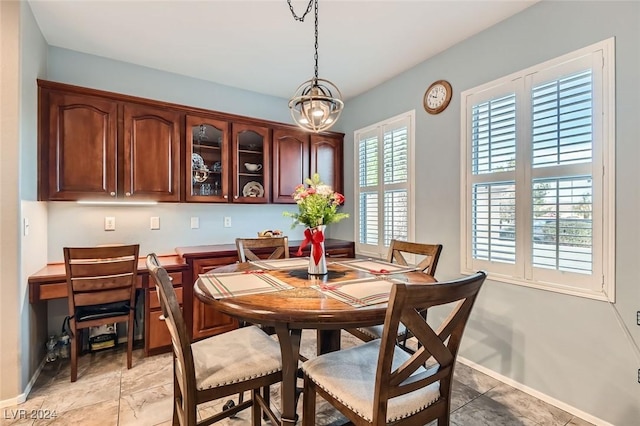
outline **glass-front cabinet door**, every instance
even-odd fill
[[[265,203],[269,202],[270,186],[270,159],[269,155],[270,149],[269,128],[243,124],[233,124],[232,150],[234,162],[233,177],[233,202],[248,203]]]
[[[227,169],[229,165],[228,144],[229,122],[198,116],[187,116],[186,121],[187,143],[186,158],[187,166],[185,170],[190,171],[190,176],[187,176],[187,190],[186,197],[187,201],[210,202],[227,202],[229,197],[229,173]]]

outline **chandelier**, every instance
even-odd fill
[[[287,0],[292,14],[295,20],[302,22],[313,6],[315,6],[315,65],[314,69],[315,73],[313,78],[302,83],[298,88],[288,104],[293,118],[297,125],[306,130],[312,131],[317,133],[328,129],[336,123],[344,106],[339,89],[329,80],[318,78],[318,0],[310,0],[306,12],[300,17],[294,12],[291,0]]]

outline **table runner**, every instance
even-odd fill
[[[374,274],[390,274],[410,272],[418,270],[415,266],[405,266],[374,259],[356,259],[354,260],[350,260],[340,261],[341,265],[354,269],[362,270]]]
[[[274,259],[267,259],[249,262],[263,269],[272,270],[285,269],[293,269],[305,267],[308,267],[309,263],[309,257],[295,257],[297,258]]]
[[[222,273],[200,274],[199,278],[209,294],[216,299],[277,291],[291,289],[293,287],[278,279],[262,271],[247,271],[245,272]]]
[[[403,283],[404,281],[393,279],[388,279],[376,277],[372,278],[367,278],[345,281],[338,283],[311,286],[315,289],[326,295],[341,301],[355,307],[363,307],[388,302],[392,286],[396,283]]]

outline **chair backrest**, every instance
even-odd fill
[[[267,238],[236,238],[236,244],[239,262],[245,262],[249,260],[260,260],[259,256],[255,254],[253,250],[265,249],[272,248],[273,250],[268,257],[268,259],[272,259],[289,258],[289,252],[288,237],[271,237]]]
[[[75,312],[77,307],[97,305],[118,302],[128,302],[132,309],[135,304],[135,287],[137,275],[139,244],[113,246],[64,248],[65,268],[66,270],[70,312]]]
[[[194,363],[190,340],[187,329],[172,282],[166,270],[161,266],[155,253],[152,253],[147,256],[146,263],[148,269],[156,284],[156,288],[165,322],[170,333],[174,355],[174,372],[184,400],[188,400],[195,401],[196,387]]]
[[[377,368],[374,402],[374,407],[379,407],[374,413],[373,424],[377,424],[375,416],[386,419],[388,399],[399,396],[439,381],[440,397],[450,399],[454,366],[462,336],[477,295],[486,277],[483,271],[458,280],[431,284],[395,284],[392,289],[386,315]],[[400,323],[404,324],[407,328],[418,340],[419,346],[416,352],[400,365],[393,360]],[[449,304],[450,312],[437,328],[432,328],[420,314],[421,310]],[[435,314],[428,319],[433,322]]]
[[[409,266],[409,264],[402,253],[412,254],[416,254],[421,256],[425,256],[416,266],[425,273],[434,276],[443,245],[439,244],[427,244],[395,240],[391,240],[390,249],[389,247],[387,262],[394,262],[401,265]]]

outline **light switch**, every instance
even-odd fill
[[[191,217],[190,222],[191,229],[198,229],[199,227],[199,217]]]
[[[28,236],[29,234],[29,230],[30,226],[29,223],[29,219],[25,217],[24,219],[23,217],[23,234],[24,236]]]
[[[151,217],[150,220],[150,229],[153,230],[159,230],[160,228],[160,224],[159,217]]]

